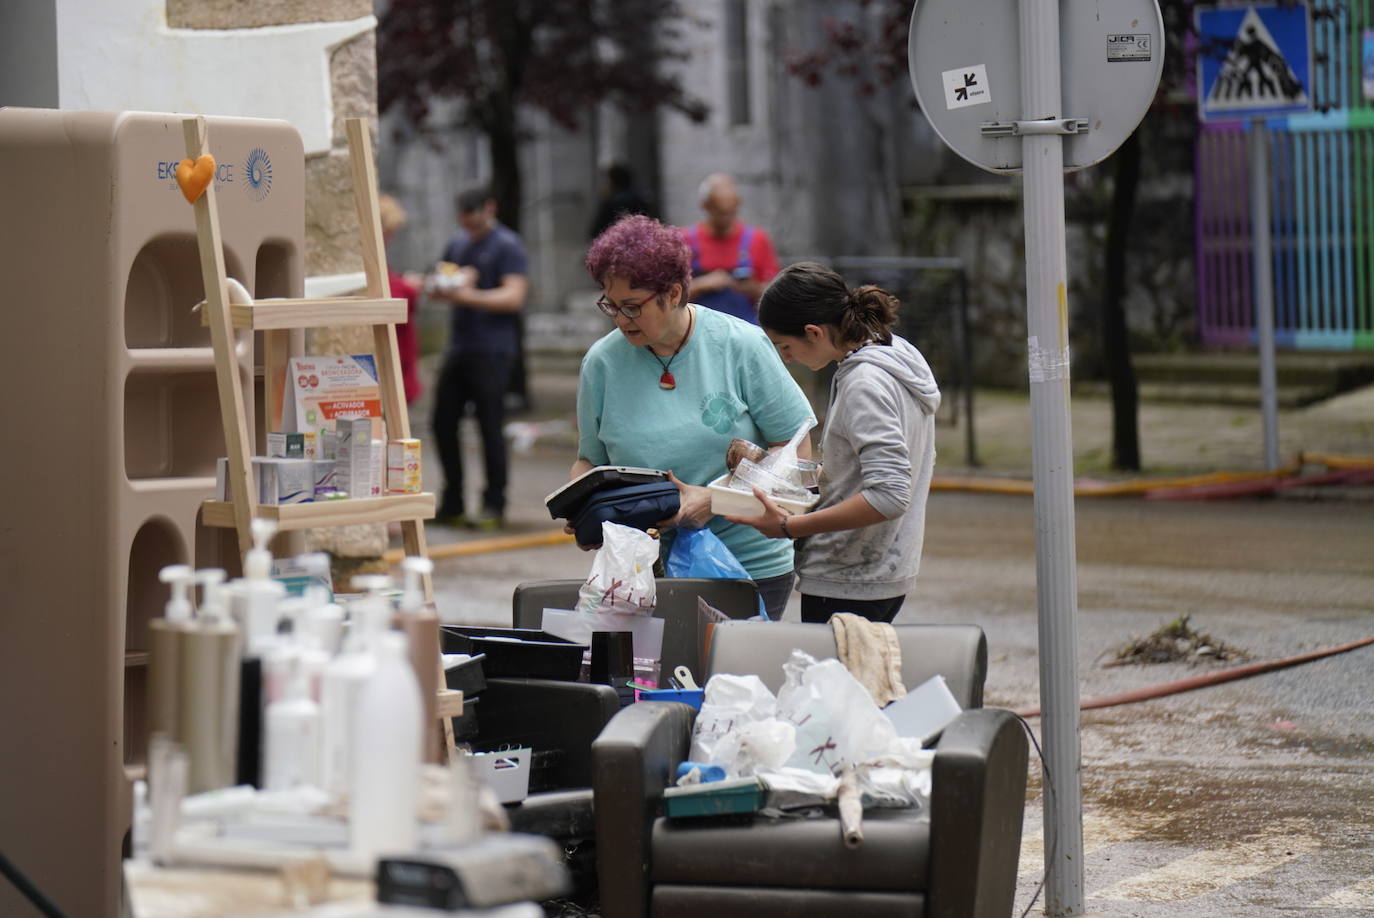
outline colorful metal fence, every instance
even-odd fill
[[[1374,101],[1365,97],[1361,73],[1366,32],[1374,44],[1374,0],[1350,0],[1334,6],[1313,5],[1314,114],[1268,119],[1276,345],[1288,349],[1374,350]],[[1196,221],[1199,322],[1203,343],[1220,346],[1249,346],[1255,341],[1252,289],[1251,235],[1245,123],[1202,125],[1196,155]]]

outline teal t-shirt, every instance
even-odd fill
[[[812,414],[809,403],[760,328],[709,308],[696,307],[696,328],[670,364],[677,388],[665,390],[658,386],[663,367],[647,347],[633,346],[615,329],[592,345],[582,360],[578,394],[579,456],[597,465],[623,465],[671,470],[683,483],[704,486],[727,473],[726,452],[731,439],[738,437],[763,445],[787,441]],[[778,576],[793,570],[792,542],[767,538],[751,527],[736,525],[717,515],[709,524],[754,579]],[[670,548],[672,533],[664,533],[664,552]]]

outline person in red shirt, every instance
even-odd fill
[[[699,199],[707,219],[682,232],[692,252],[692,279],[689,297],[692,302],[741,318],[753,324],[758,324],[756,303],[764,287],[778,273],[779,264],[771,239],[762,227],[748,224],[738,219],[740,197],[732,179],[722,172],[707,177],[701,184]]]
[[[418,341],[416,323],[416,313],[419,295],[419,286],[404,275],[387,267],[391,297],[407,300],[407,323],[396,325],[397,345],[406,402],[410,404],[415,402],[422,390],[418,367]],[[406,212],[395,198],[388,194],[381,194],[378,201],[380,221],[382,225],[384,244],[389,243],[392,238],[407,222]]]

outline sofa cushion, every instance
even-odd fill
[[[745,886],[847,890],[925,891],[929,861],[929,818],[919,809],[866,810],[863,821],[864,844],[852,851],[843,845],[838,818],[797,818],[741,817],[730,819],[656,820],[652,838],[652,881],[690,885]]]
[[[593,809],[593,791],[589,788],[547,792],[531,795],[520,802],[506,805],[505,810],[514,832],[542,835],[556,839],[572,839],[589,838],[595,835],[595,823]]]

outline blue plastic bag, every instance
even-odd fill
[[[747,571],[720,538],[708,528],[694,529],[682,527],[677,529],[674,541],[665,564],[666,575],[671,578],[753,579]],[[767,618],[763,600],[760,596],[759,604],[760,614]]]

